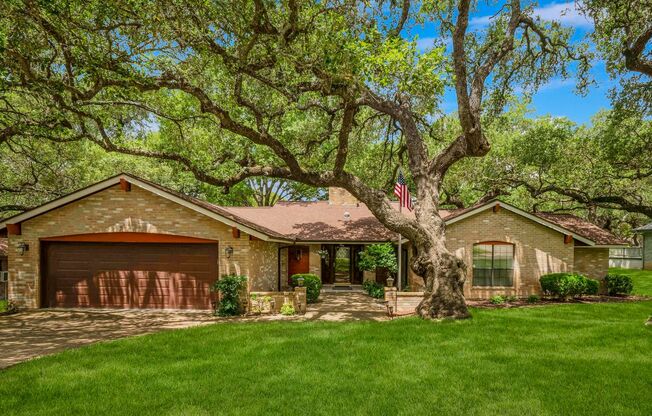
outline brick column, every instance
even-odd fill
[[[305,314],[306,310],[307,298],[307,291],[306,287],[294,287],[294,301],[296,312],[301,314]]]
[[[395,287],[384,287],[384,299],[387,303],[388,308],[391,308],[391,310],[388,309],[388,312],[391,312],[392,315],[397,313],[397,288]]]

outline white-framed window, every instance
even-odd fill
[[[509,286],[513,286],[514,245],[506,242],[492,241],[474,244],[473,249],[473,286],[478,286],[491,287],[496,286],[500,287]]]

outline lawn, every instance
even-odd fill
[[[611,273],[622,274],[630,276],[632,278],[634,286],[633,294],[641,295],[652,296],[652,270],[628,269],[612,268],[608,270]]]
[[[586,414],[652,415],[652,327],[642,325],[652,311],[652,301],[632,303],[579,304],[517,309],[474,309],[472,321],[435,323],[412,318],[388,322],[308,323],[290,322],[219,324],[120,340],[67,351],[0,371],[0,414],[34,415],[55,414],[77,415],[114,414],[157,415],[260,414],[473,414],[532,415]]]
[[[5,300],[0,300],[0,313],[5,312],[7,307],[7,301]]]

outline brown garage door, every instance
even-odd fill
[[[147,244],[143,243],[129,244],[101,243],[44,243],[45,271],[45,296],[50,307],[96,307],[143,308],[207,309],[211,307],[210,285],[217,279],[217,244]]]

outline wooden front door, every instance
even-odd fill
[[[306,246],[295,246],[288,248],[288,279],[295,274],[302,274],[309,273],[309,248]]]

